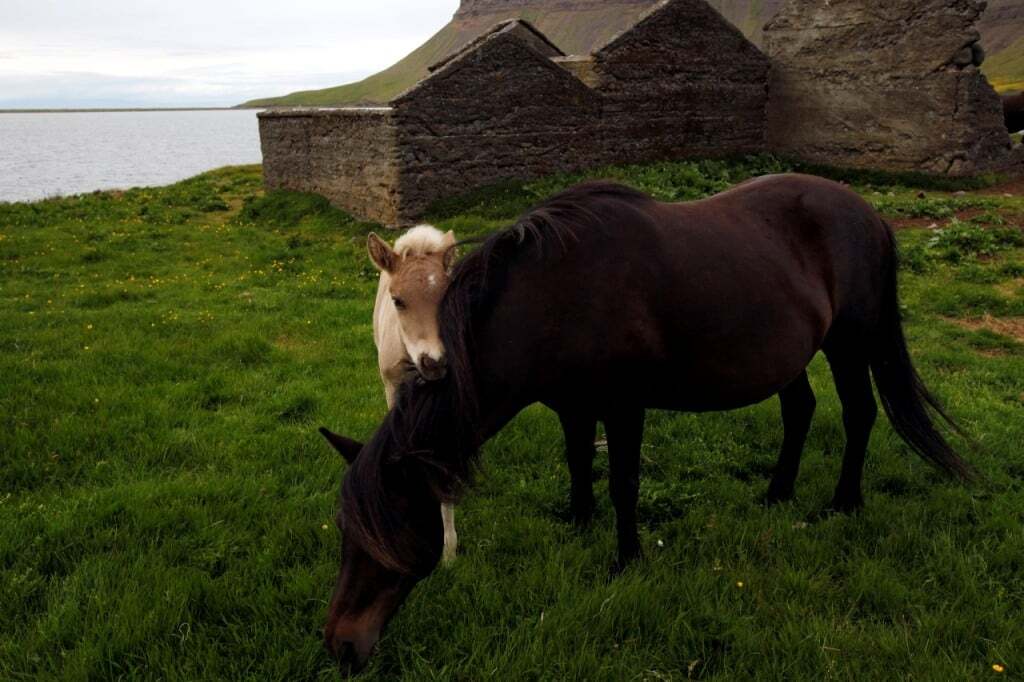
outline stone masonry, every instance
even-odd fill
[[[984,57],[976,25],[986,4],[972,0],[854,0],[790,0],[764,29],[765,50],[773,61],[768,112],[770,148],[804,160],[834,165],[957,175],[1006,170],[1020,164],[1019,151],[1014,151],[1002,117],[1001,100],[978,69]]]
[[[398,174],[396,129],[391,108],[347,109],[290,111],[285,115],[261,115],[259,124],[263,151],[264,182],[268,188],[313,192],[327,197],[336,205],[356,215],[390,225],[401,223],[397,199]]]
[[[591,55],[568,57],[525,21],[505,21],[434,67],[425,79],[380,109],[271,110],[259,115],[267,187],[318,192],[358,216],[396,227],[411,224],[437,199],[506,180],[527,179],[606,164],[699,156],[727,156],[764,150],[768,61],[742,34],[702,0],[662,0],[632,28],[614,37],[605,47]],[[736,109],[736,104],[760,113],[753,117]],[[720,60],[723,51],[734,57]]]
[[[999,98],[977,68],[983,58],[975,25],[983,5],[975,0],[788,0],[764,32],[767,57],[704,0],[662,0],[651,7],[636,23],[588,55],[567,55],[529,24],[519,20],[504,21],[430,68],[430,75],[382,108],[272,110],[259,114],[266,187],[318,192],[357,216],[395,227],[413,224],[434,201],[486,185],[609,164],[698,157],[719,157],[771,150],[790,157],[832,165],[962,175],[1024,168],[1021,147],[1011,148]],[[525,0],[463,0],[467,10]]]

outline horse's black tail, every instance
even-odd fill
[[[883,294],[881,321],[871,363],[871,368],[884,409],[894,429],[908,445],[924,459],[945,472],[962,480],[969,480],[975,475],[972,467],[960,458],[936,427],[932,417],[936,414],[958,433],[964,434],[926,387],[913,365],[907,347],[903,329],[898,296],[898,251],[891,227],[886,225],[891,244],[891,251],[885,269],[885,290]]]

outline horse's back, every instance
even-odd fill
[[[650,406],[692,410],[736,407],[765,399],[798,376],[821,346],[843,304],[845,280],[854,276],[856,241],[865,246],[878,243],[886,229],[868,205],[844,186],[807,176],[787,175],[754,180],[705,201],[677,204],[635,199],[620,211],[593,212],[595,224],[578,233],[556,263],[544,263],[534,257],[517,258],[516,275],[492,312],[506,336],[493,342],[508,347],[508,329],[518,326],[515,335],[529,351],[520,356],[522,374],[547,373],[546,383],[553,389],[574,382],[590,393],[644,391]]]

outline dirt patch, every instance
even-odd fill
[[[950,222],[951,218],[898,218],[888,220],[895,230],[916,229],[936,229],[944,227]],[[1008,216],[1000,211],[992,211],[984,209],[973,208],[957,212],[954,217],[961,222],[967,222],[983,214],[993,212],[999,213],[1005,220]]]
[[[906,229],[937,229],[942,226],[943,220],[937,220],[934,218],[898,218],[888,220],[895,230]]]
[[[996,214],[1004,221],[1006,226],[1024,226],[1024,215],[1016,211],[1002,208],[985,209],[973,208],[957,212],[953,218],[962,222],[969,222],[978,217],[987,214]],[[937,229],[947,226],[952,218],[897,218],[888,220],[895,230],[918,229]],[[992,224],[985,222],[981,226],[992,226]]]
[[[993,186],[979,191],[978,194],[984,195],[1011,196],[1013,197],[1024,196],[1024,177],[1020,177]]]
[[[964,328],[972,331],[985,330],[1011,338],[1020,343],[1024,343],[1024,317],[997,318],[987,314],[979,318],[962,319],[954,318],[945,318],[950,322]]]

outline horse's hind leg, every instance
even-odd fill
[[[570,508],[573,523],[577,525],[586,525],[591,520],[595,505],[593,491],[593,461],[595,454],[594,440],[597,422],[596,418],[576,413],[559,411],[558,414],[564,433],[566,449],[566,457],[571,479]]]
[[[877,408],[870,377],[868,360],[861,351],[849,350],[840,351],[826,347],[825,351],[831,367],[838,395],[842,405],[844,426],[847,439],[840,476],[833,500],[829,506],[829,510],[848,513],[863,507],[863,500],[861,487],[863,470],[869,437],[877,416]]]
[[[614,569],[620,570],[641,555],[637,526],[636,511],[639,489],[639,467],[645,414],[643,409],[630,409],[604,419],[609,449],[609,491],[616,513],[618,548],[618,560]]]
[[[766,503],[773,504],[791,499],[794,493],[794,486],[798,473],[802,453],[816,405],[816,400],[805,371],[779,393],[784,430],[784,441],[779,455],[778,462],[765,499]]]

